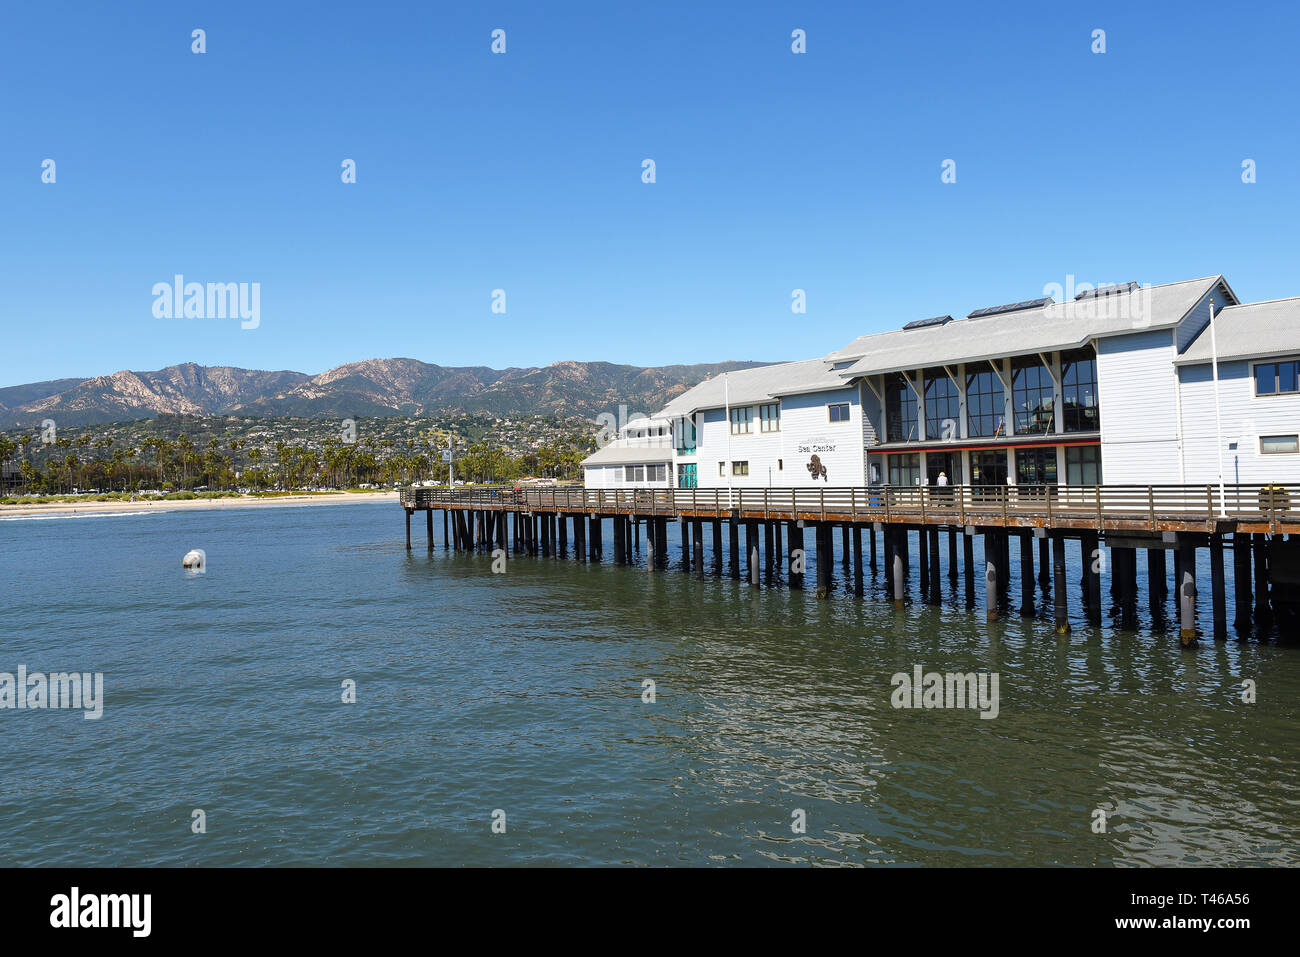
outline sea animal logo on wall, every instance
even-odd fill
[[[822,464],[818,455],[813,454],[810,461],[806,466],[814,481],[819,477],[828,480],[826,467]]]

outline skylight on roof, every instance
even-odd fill
[[[952,315],[946,315],[937,317],[912,321],[901,327],[905,330],[924,328],[936,326],[940,326],[952,321]]]
[[[1050,304],[1055,301],[1049,296],[1015,303],[978,309],[969,313],[967,318],[976,318],[1042,307]]]

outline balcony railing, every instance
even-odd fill
[[[1211,522],[1217,519],[1300,526],[1300,485],[1227,485],[1221,493],[1218,485],[1084,486],[1037,485],[1021,486],[889,486],[801,488],[707,489],[640,488],[628,489],[588,489],[580,487],[499,487],[449,490],[445,488],[408,488],[401,491],[401,503],[408,508],[444,507],[678,516],[811,519],[969,524],[1064,524],[1077,527],[1091,519],[1097,524],[1120,522],[1131,527],[1157,529],[1162,521]]]

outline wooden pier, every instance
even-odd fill
[[[1050,586],[1056,632],[1070,631],[1066,542],[1079,543],[1085,616],[1092,625],[1102,620],[1101,577],[1106,575],[1122,628],[1137,627],[1137,551],[1145,550],[1152,621],[1162,621],[1168,586],[1166,552],[1173,552],[1173,591],[1180,635],[1185,646],[1196,641],[1197,552],[1205,549],[1210,563],[1214,637],[1227,637],[1225,551],[1232,551],[1237,635],[1290,632],[1300,610],[1300,486],[956,486],[789,489],[586,489],[579,487],[407,488],[399,497],[406,514],[406,545],[411,548],[411,515],[424,510],[429,549],[434,547],[433,511],[442,511],[444,546],[464,550],[502,548],[548,557],[567,557],[572,525],[572,554],[576,561],[601,561],[603,521],[613,520],[613,563],[632,564],[645,528],[647,567],[658,570],[669,565],[669,525],[678,524],[682,567],[704,576],[704,524],[711,526],[713,574],[723,575],[723,525],[727,526],[727,564],[732,578],[744,575],[754,587],[771,580],[786,537],[785,578],[790,588],[803,588],[806,567],[815,566],[817,595],[831,593],[835,531],[839,529],[844,580],[858,597],[864,595],[862,536],[866,532],[870,569],[878,570],[878,534],[886,585],[896,606],[905,604],[907,579],[919,575],[922,600],[935,606],[941,602],[941,536],[947,536],[948,579],[959,580],[957,538],[962,538],[966,607],[975,607],[973,536],[984,535],[986,615],[991,619],[1010,612],[1011,539],[1018,540],[1021,615],[1034,616],[1036,588]],[[804,550],[806,529],[811,529],[814,563]],[[745,530],[745,561],[741,562],[740,531]],[[1110,566],[1106,568],[1102,543],[1110,548]]]

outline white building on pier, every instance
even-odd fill
[[[670,427],[672,437],[621,435],[616,450],[603,449],[584,462],[589,486],[661,486],[719,488],[948,484],[1001,485],[1185,484],[1218,482],[1220,450],[1226,483],[1300,482],[1300,389],[1300,299],[1242,305],[1222,275],[1158,286],[1120,285],[1085,291],[1065,304],[1044,298],[907,323],[900,329],[864,336],[823,357],[717,375],[675,398],[649,421]],[[1210,308],[1218,347],[1219,418],[1215,418]]]

